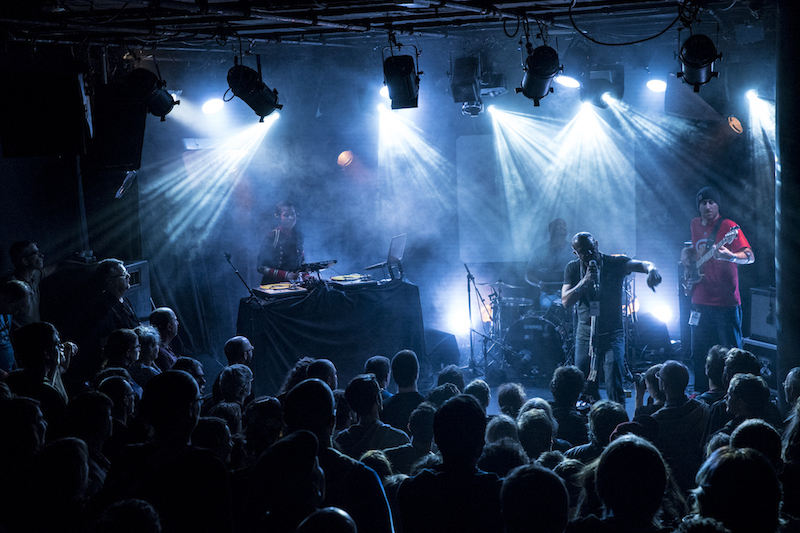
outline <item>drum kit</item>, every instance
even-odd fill
[[[547,310],[539,309],[533,299],[517,296],[505,296],[506,292],[514,295],[525,288],[499,281],[475,284],[475,290],[482,308],[482,316],[488,319],[484,333],[472,329],[473,334],[482,340],[483,347],[481,364],[474,361],[472,342],[470,366],[481,367],[486,376],[502,375],[504,380],[508,370],[514,371],[519,379],[550,379],[555,369],[569,361],[574,350],[572,313],[557,300]],[[485,305],[477,285],[490,287],[489,306]]]

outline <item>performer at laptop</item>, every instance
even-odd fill
[[[527,283],[540,289],[539,299],[540,309],[545,310],[549,309],[553,303],[561,304],[561,291],[564,268],[574,258],[570,244],[567,239],[567,224],[563,219],[557,218],[550,222],[548,228],[550,237],[549,241],[538,246],[535,250],[527,266],[525,277]]]
[[[696,203],[700,216],[693,219],[691,223],[692,247],[682,250],[681,261],[688,268],[683,285],[686,292],[692,295],[692,313],[690,320],[692,335],[691,343],[693,368],[695,377],[695,392],[702,393],[708,389],[708,382],[705,375],[705,362],[708,351],[716,343],[730,348],[742,346],[742,316],[738,277],[738,266],[754,263],[754,254],[746,237],[733,221],[719,216],[719,193],[714,187],[705,187],[696,194]],[[716,249],[706,262],[701,265],[702,277],[696,280],[693,275],[699,259],[716,245]]]
[[[258,272],[263,275],[261,285],[266,284],[287,281],[301,281],[305,278],[299,270],[304,260],[304,252],[303,235],[295,227],[297,219],[297,214],[292,203],[284,200],[275,206],[275,216],[279,223],[268,235],[261,248],[258,257]]]
[[[596,355],[596,369],[603,368],[605,375],[607,398],[625,405],[625,394],[623,388],[623,372],[627,373],[624,359],[625,342],[622,318],[622,282],[627,275],[636,272],[647,274],[647,284],[654,292],[662,277],[651,262],[630,259],[626,256],[601,254],[598,250],[598,243],[590,233],[582,232],[575,235],[572,240],[572,248],[578,259],[572,261],[565,267],[562,299],[565,306],[578,305],[578,324],[576,330],[576,363],[589,377],[591,360],[589,349],[592,318],[595,319],[594,351]],[[588,382],[586,393],[595,400],[600,400],[598,378]]]

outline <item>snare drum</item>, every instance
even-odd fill
[[[550,378],[556,368],[564,362],[563,338],[561,325],[550,320],[546,317],[531,316],[517,320],[508,330],[503,341],[522,355],[506,351],[506,359],[515,370],[521,374],[541,377]]]

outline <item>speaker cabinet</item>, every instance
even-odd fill
[[[770,343],[777,343],[777,321],[775,288],[751,288],[750,338],[763,342]]]

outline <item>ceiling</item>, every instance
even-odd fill
[[[735,37],[741,25],[759,24],[774,11],[773,0],[681,0],[509,0],[497,2],[486,0],[403,0],[389,1],[367,0],[346,1],[338,0],[244,0],[238,1],[192,0],[5,0],[0,18],[0,34],[4,43],[54,43],[100,46],[106,45],[155,49],[213,50],[243,43],[251,48],[264,43],[295,43],[345,46],[386,44],[391,34],[399,42],[405,35],[418,38],[455,39],[486,31],[523,35],[526,20],[532,38],[543,31],[548,35],[575,35],[577,30],[597,40],[614,44],[637,41],[680,26],[679,11],[685,20],[713,24],[723,37]]]

